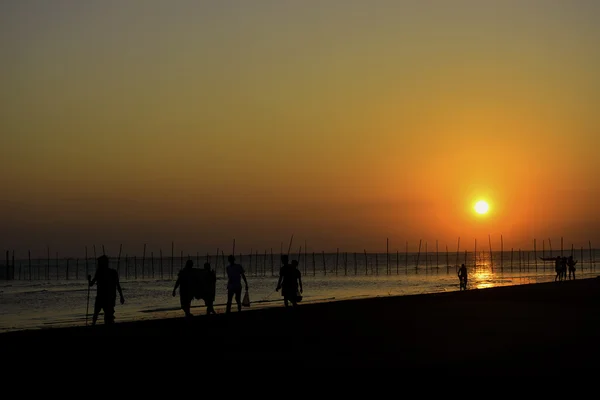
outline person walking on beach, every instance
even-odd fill
[[[229,255],[228,260],[230,264],[228,265],[226,270],[228,278],[227,291],[228,291],[227,298],[226,312],[228,315],[231,311],[232,300],[234,296],[237,304],[238,312],[240,312],[242,308],[241,299],[241,292],[242,288],[241,281],[243,278],[246,292],[248,289],[248,284],[243,267],[239,264],[235,264],[235,258],[233,255]]]
[[[568,257],[567,263],[569,275],[569,281],[571,278],[571,273],[572,275],[572,279],[575,280],[575,266],[577,263],[578,262],[574,260],[572,255]]]
[[[303,291],[301,276],[301,272],[297,269],[298,261],[293,259],[292,264],[288,263],[288,255],[282,255],[282,259],[283,265],[280,270],[280,274],[277,286],[276,291],[282,290],[282,295],[284,299],[285,308],[289,306],[289,302],[291,302],[293,307],[297,307],[297,300],[298,288],[301,294]]]
[[[465,290],[467,289],[468,277],[468,273],[465,264],[462,264],[458,271],[459,283],[460,290]]]
[[[180,270],[172,294],[174,298],[176,295],[176,291],[179,287],[180,301],[181,308],[184,312],[186,317],[193,317],[190,310],[191,306],[191,302],[194,296],[194,280],[193,260],[187,260],[184,268]]]
[[[90,287],[97,283],[97,291],[94,308],[94,312],[92,320],[92,327],[96,324],[98,316],[102,309],[104,312],[104,324],[110,324],[114,323],[114,309],[116,302],[116,294],[118,290],[120,297],[120,303],[124,304],[125,300],[121,288],[117,271],[109,267],[109,259],[105,254],[97,258],[98,265],[93,280],[88,274],[88,282]]]
[[[211,270],[210,263],[206,262],[202,271],[201,277],[201,282],[203,289],[203,296],[204,300],[207,310],[207,314],[216,314],[213,306],[215,298],[216,286],[216,275],[215,271]]]

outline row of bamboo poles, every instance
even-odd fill
[[[374,253],[374,262],[365,248],[362,255],[354,251],[349,259],[349,252],[340,253],[339,247],[335,254],[335,262],[328,266],[325,250],[321,252],[322,271],[325,276],[329,273],[338,276],[342,270],[344,275],[359,273],[359,257],[364,257],[364,275],[380,275],[380,266],[385,266],[385,275],[400,274],[401,270],[407,275],[409,268],[408,241],[405,245],[404,259],[401,260],[400,251],[396,249],[395,260],[389,249],[389,239],[386,239],[385,264],[380,264],[379,253]],[[122,259],[122,245],[120,245],[118,257],[110,261],[122,277],[126,279],[150,278],[173,279],[176,272],[174,242],[172,242],[170,258],[165,259],[161,248],[157,258],[152,251],[147,258],[145,243],[141,259],[136,256],[130,257],[127,253]],[[37,259],[37,266],[32,264],[31,251],[28,251],[28,259],[24,269],[21,259],[17,273],[14,250],[12,254],[12,264],[8,263],[10,252],[6,251],[6,279],[33,280],[51,280],[54,275],[56,280],[61,279],[61,265],[57,252],[54,258],[55,276],[52,272],[50,249],[48,246],[46,259]],[[249,276],[267,276],[269,268],[271,276],[276,276],[275,265],[279,266],[272,249],[260,253],[252,249],[246,254],[239,253],[238,262],[245,266]],[[298,261],[301,270],[305,276],[311,273],[315,277],[317,273],[316,252],[307,253],[306,241],[299,249],[298,253],[290,254],[293,236],[292,234],[287,254]],[[468,267],[477,268],[477,242],[475,238],[472,265],[467,262],[468,251],[464,250],[464,258],[460,257],[460,236],[458,239],[454,266],[450,262],[450,253],[446,244],[445,251],[445,272],[449,273],[451,268],[458,268],[461,261]],[[518,249],[518,263],[514,256],[515,250],[510,248],[510,263],[506,267],[512,271],[518,267],[518,271],[531,270],[531,250],[525,251]],[[225,277],[227,261],[224,251],[218,248],[215,254],[202,256],[197,252],[195,257],[196,266],[201,268],[201,257],[205,262],[212,263],[211,267],[216,270],[221,263],[223,276]],[[64,278],[68,280],[73,277],[71,266],[73,264],[75,281],[80,278],[80,259],[63,258]],[[434,270],[440,272],[440,254],[436,240],[435,259],[435,268],[425,242],[424,255],[424,269],[426,273]],[[93,249],[93,258],[88,257],[88,248],[85,246],[85,257],[81,262],[85,272],[81,279],[86,279],[90,272],[95,270],[95,261],[98,255],[94,244]],[[417,254],[410,253],[413,259],[415,273],[418,273],[421,261],[422,240],[420,240]],[[503,239],[501,235],[500,262],[496,269],[503,273],[505,267]],[[495,267],[491,239],[488,235],[489,247],[489,266],[493,273]],[[537,240],[533,239],[533,252],[534,270],[538,272]],[[195,259],[181,250],[178,258],[180,270],[183,266],[186,259]],[[595,257],[589,240],[589,269],[595,269]],[[584,269],[584,248],[581,246],[579,265]],[[542,243],[542,258],[546,258],[545,239]],[[552,242],[548,238],[550,258],[553,257]],[[563,240],[561,236],[560,256],[564,255]],[[577,256],[574,246],[571,245],[570,255]],[[234,241],[232,254],[235,254],[235,239]],[[542,268],[546,271],[546,263],[542,263]],[[104,246],[102,246],[102,254],[106,254]],[[282,245],[279,254],[284,254]]]

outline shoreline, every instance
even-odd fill
[[[211,343],[202,354],[213,362],[224,362],[232,357],[260,363],[278,361],[315,367],[400,366],[414,368],[460,368],[476,373],[487,373],[491,370],[501,373],[558,373],[566,368],[593,368],[600,354],[600,277],[569,281],[541,283],[436,293],[341,300],[308,304],[299,303],[298,309],[286,309],[282,306],[257,309],[245,309],[240,313],[224,314],[196,316],[190,320],[183,318],[118,322],[112,326],[103,326],[101,319],[96,327],[60,327],[4,332],[0,336],[9,352],[25,346],[41,353],[60,352],[55,343],[69,339],[72,344],[80,340],[104,338],[106,344],[131,352],[130,340],[115,341],[117,337],[141,338],[152,337],[177,338],[181,342],[192,338],[194,343]]]

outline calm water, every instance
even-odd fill
[[[390,254],[389,262],[386,254],[357,254],[355,263],[354,253],[323,254],[315,254],[313,265],[312,253],[305,258],[301,254],[299,268],[303,274],[304,296],[302,303],[330,301],[366,297],[405,295],[459,290],[456,269],[457,254],[439,253],[437,258],[435,253],[423,254]],[[0,331],[56,326],[85,324],[88,290],[85,280],[85,262],[79,262],[77,271],[73,261],[69,259],[68,274],[66,260],[52,260],[48,269],[47,260],[35,260],[29,264],[29,260],[15,260],[15,280],[0,281]],[[121,321],[182,316],[178,298],[170,295],[176,278],[171,278],[171,259],[163,259],[162,279],[159,260],[141,260],[136,257],[135,261],[112,260],[112,268],[119,268],[126,304],[116,306],[117,322]],[[475,289],[553,281],[555,275],[553,263],[534,259],[533,254],[513,252],[512,263],[510,252],[496,253],[491,261],[488,253],[481,252],[474,258],[473,253],[459,254],[459,264],[466,261],[469,271],[469,290]],[[271,274],[279,268],[271,264],[271,255],[255,257],[241,257],[247,273],[250,289],[251,308],[284,306],[280,294],[274,291],[278,278]],[[595,250],[591,257],[587,254],[577,256],[577,278],[596,277],[600,273],[594,261]],[[223,275],[223,263],[221,257],[216,267],[218,276],[216,302],[216,312],[223,312],[226,299],[226,281]],[[194,301],[192,313],[205,314],[204,301]],[[175,276],[182,264],[180,258],[174,258],[173,273]],[[90,290],[90,313],[94,304],[95,287]],[[93,275],[91,260],[87,271]],[[453,265],[447,267],[446,260]]]

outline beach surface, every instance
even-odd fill
[[[533,284],[443,293],[385,297],[306,304],[300,303],[297,309],[280,307],[254,310],[246,307],[239,314],[234,306],[232,314],[200,315],[190,320],[175,318],[118,323],[112,326],[103,326],[101,316],[97,327],[71,327],[16,331],[0,334],[3,348],[9,358],[27,349],[41,355],[59,354],[63,357],[75,356],[81,347],[96,343],[125,355],[130,365],[145,358],[134,356],[142,347],[152,354],[163,348],[178,358],[189,353],[188,361],[222,365],[245,360],[256,366],[267,362],[271,367],[400,367],[415,370],[440,368],[451,374],[558,374],[566,369],[575,368],[587,371],[597,368],[600,354],[600,277],[570,281]]]

